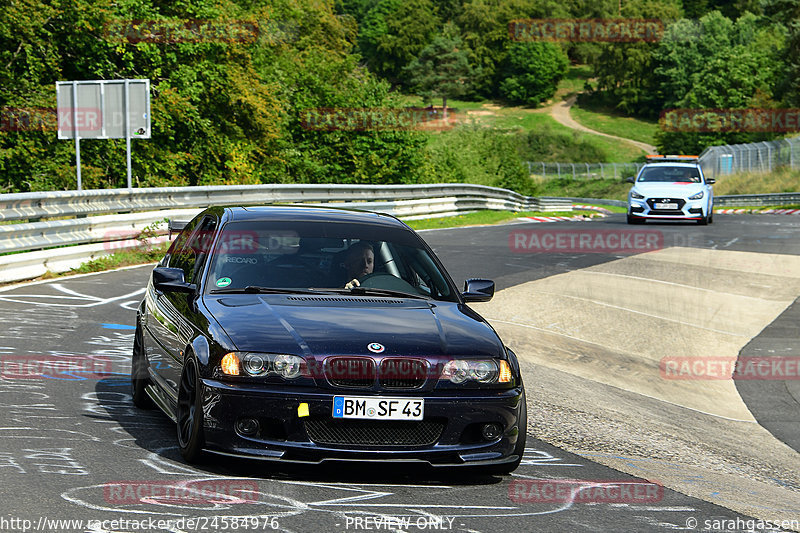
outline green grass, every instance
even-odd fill
[[[556,94],[556,98],[563,99],[573,95],[584,91],[585,83],[591,79],[592,67],[588,65],[571,65],[566,75],[559,83]]]
[[[596,108],[592,109],[576,104],[570,110],[571,117],[581,124],[594,130],[650,144],[655,144],[655,134],[658,130],[658,123],[654,120],[648,120],[627,116],[617,113],[610,109]]]
[[[800,171],[793,171],[784,167],[768,174],[754,173],[746,173],[718,176],[714,188],[715,195],[758,194],[792,192],[800,191]]]
[[[484,225],[488,225],[499,224],[511,221],[517,218],[537,216],[579,216],[587,213],[584,211],[545,212],[525,211],[514,212],[510,211],[503,211],[484,210],[451,217],[444,217],[403,221],[415,230],[447,228],[463,226]]]
[[[164,256],[168,248],[171,243],[167,242],[152,247],[146,246],[133,249],[120,251],[113,254],[83,263],[78,267],[72,269],[66,272],[58,273],[49,271],[38,279],[49,279],[71,275],[105,271],[123,267],[157,262]]]
[[[534,177],[533,182],[534,196],[577,197],[586,198],[609,199],[626,201],[628,192],[632,185],[620,179],[578,179],[574,180],[570,177],[544,179]]]
[[[612,212],[613,213],[626,213],[628,208],[621,206],[599,205],[595,205],[590,203],[588,204],[583,204],[586,205],[593,205],[596,207],[604,209]]]
[[[593,162],[606,162],[611,163],[630,162],[644,159],[647,152],[630,144],[588,133],[575,131],[555,121],[549,114],[537,113],[515,114],[513,110],[523,108],[505,108],[501,119],[497,121],[498,126],[505,127],[518,127],[523,130],[538,130],[546,128],[553,133],[569,137],[576,143],[586,142],[594,146],[601,152],[605,154],[605,161],[589,161]],[[565,158],[558,162],[572,162],[567,153]]]

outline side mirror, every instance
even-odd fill
[[[710,185],[715,183],[717,181],[713,178],[706,178],[706,184],[708,184]]]
[[[466,302],[486,302],[492,299],[495,289],[495,285],[494,281],[485,279],[469,279],[465,281],[463,294],[462,296]]]
[[[183,270],[179,268],[157,267],[152,271],[154,289],[163,292],[169,292],[192,293],[196,291],[196,285],[185,282]]]
[[[627,178],[626,178],[625,182],[630,183],[635,183],[635,178],[633,177],[629,177]]]

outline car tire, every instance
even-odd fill
[[[713,222],[713,209],[714,208],[710,209],[708,219],[708,224],[712,224]]]
[[[179,449],[182,456],[188,463],[200,463],[203,455],[202,451],[205,444],[203,430],[202,389],[197,362],[193,356],[188,354],[181,374],[178,393],[178,400],[176,412],[177,424],[177,436]]]
[[[141,327],[137,318],[137,323],[135,331],[131,365],[131,377],[132,399],[135,406],[141,409],[152,409],[155,405],[153,401],[146,392],[146,387],[150,384],[148,372],[148,366],[146,357],[143,347],[143,335]]]
[[[706,226],[709,222],[709,217],[707,216],[703,217],[702,217],[698,220],[697,221],[698,225]]]
[[[524,454],[527,436],[527,407],[525,391],[523,386],[521,397],[522,411],[517,423],[519,429],[519,433],[513,454],[518,457],[512,462],[490,466],[474,467],[473,473],[483,475],[507,475],[517,469],[521,462]]]
[[[638,225],[644,223],[644,220],[640,219],[640,218],[629,215],[627,215],[627,223],[631,225]]]

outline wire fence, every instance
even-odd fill
[[[777,140],[744,144],[713,146],[708,148],[700,155],[700,163],[706,176],[715,177],[739,173],[770,173],[781,167],[786,167],[794,170],[800,168],[800,137]]]
[[[730,145],[712,146],[703,151],[699,158],[705,176],[717,178],[721,176],[740,173],[769,173],[781,168],[800,169],[800,136],[792,138],[754,143]],[[585,179],[622,179],[636,175],[644,163],[594,163],[580,162],[570,163],[525,161],[530,176],[548,179],[558,178]]]
[[[530,175],[547,179],[559,178],[584,179],[622,179],[636,175],[644,163],[570,163],[548,162],[535,162],[527,161],[526,164]]]

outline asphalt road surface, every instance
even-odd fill
[[[0,356],[4,368],[0,381],[0,486],[0,531],[71,531],[114,532],[153,531],[287,531],[294,532],[415,531],[514,532],[527,531],[768,531],[754,516],[655,484],[658,479],[637,477],[591,460],[591,446],[578,456],[536,437],[558,433],[559,428],[529,426],[528,446],[521,467],[508,477],[466,477],[405,467],[364,468],[356,464],[303,468],[215,457],[200,467],[185,465],[176,450],[174,425],[159,411],[140,411],[131,404],[128,379],[135,312],[151,268],[146,266],[105,273],[60,279],[14,287],[0,292]],[[631,257],[631,252],[569,250],[522,254],[512,250],[511,231],[551,229],[619,232],[630,228],[619,214],[600,221],[550,224],[521,224],[422,232],[458,283],[471,276],[496,279],[498,291]],[[714,225],[649,224],[641,229],[660,233],[660,248],[680,247],[800,256],[800,216],[716,216]],[[790,385],[752,381],[741,395],[757,420],[778,439],[798,450],[798,426],[786,427],[786,416],[797,420],[799,407]],[[749,350],[796,344],[798,305],[793,305],[748,345]],[[529,404],[540,408],[532,396],[557,386],[554,373],[533,363],[526,366]],[[17,370],[36,366],[36,360],[65,363],[45,375],[20,375]],[[591,434],[588,426],[582,442],[604,442],[605,434]],[[595,446],[597,454],[614,453],[606,447]],[[775,416],[775,401],[780,402],[781,416]],[[785,484],[800,484],[796,469],[795,478]]]

